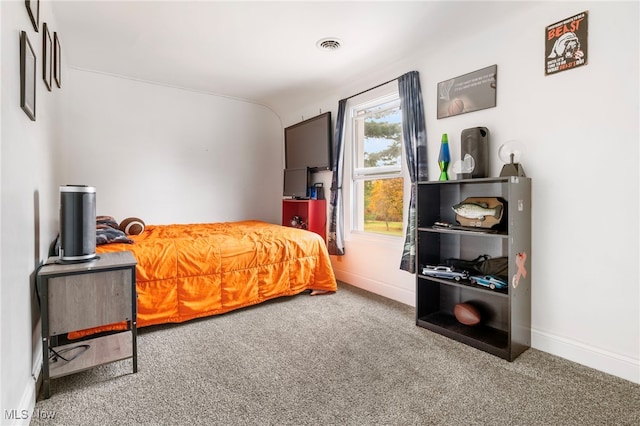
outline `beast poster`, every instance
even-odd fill
[[[553,24],[547,27],[545,33],[545,75],[550,75],[563,71],[579,67],[587,64],[588,30],[588,10]]]

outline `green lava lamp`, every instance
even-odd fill
[[[448,136],[446,133],[442,135],[441,144],[438,160],[439,167],[441,172],[439,179],[441,181],[448,181],[448,175],[447,171],[450,163],[450,154],[448,142]]]

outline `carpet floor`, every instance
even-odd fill
[[[138,372],[132,375],[129,359],[51,381],[51,398],[37,401],[30,425],[403,425],[640,425],[640,386],[531,348],[511,363],[416,326],[414,309],[340,282],[338,293],[312,297],[307,293],[275,300],[223,315],[184,323],[139,329],[138,342]]]

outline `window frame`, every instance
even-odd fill
[[[393,102],[392,108],[386,108],[385,111],[400,107],[400,96],[396,81],[350,99],[347,104],[347,120],[345,132],[346,152],[349,157],[345,163],[350,168],[345,175],[349,177],[349,189],[345,205],[350,206],[351,214],[345,215],[346,239],[360,239],[397,242],[404,241],[404,232],[407,222],[407,209],[411,187],[409,174],[406,163],[406,155],[404,143],[401,139],[400,165],[363,168],[357,167],[358,155],[358,147],[355,124],[357,111],[383,104]],[[392,179],[395,178],[403,178],[402,235],[386,235],[364,230],[364,196],[359,194],[364,192],[364,182],[382,179]]]

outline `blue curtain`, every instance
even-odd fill
[[[411,71],[398,78],[398,83],[401,105],[403,138],[406,155],[406,159],[411,181],[411,192],[407,226],[404,247],[401,260],[400,269],[415,274],[416,266],[416,255],[415,251],[416,243],[416,205],[417,187],[416,182],[428,180],[427,172],[426,127],[424,110],[418,71]]]
[[[344,136],[345,118],[347,99],[339,100],[339,105],[333,143],[333,152],[332,179],[330,201],[330,219],[328,241],[328,250],[330,255],[345,255],[344,238],[343,198],[342,192],[344,153],[344,147],[343,140]]]

